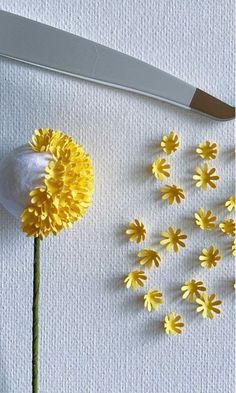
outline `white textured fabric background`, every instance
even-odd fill
[[[234,350],[235,334],[233,281],[234,277],[234,262],[230,252],[231,241],[217,231],[206,234],[193,226],[192,215],[199,207],[210,208],[222,219],[229,215],[221,205],[234,191],[234,122],[217,122],[151,99],[75,79],[0,58],[0,159],[12,149],[28,141],[36,127],[55,127],[69,133],[85,146],[94,160],[96,183],[94,202],[85,219],[56,238],[52,237],[43,242],[41,257],[40,354],[40,393],[232,393],[234,389]],[[232,104],[234,97],[234,1],[196,0],[105,0],[58,0],[0,0],[0,8],[67,30],[137,57],[174,74]],[[17,221],[0,207],[0,240],[0,393],[31,393],[31,315],[33,239],[28,239],[19,231]],[[161,250],[162,260],[161,268],[148,272],[149,279],[144,289],[132,293],[122,286],[123,275],[137,267],[136,254],[140,247],[127,242],[124,232],[125,226],[135,217],[141,218],[148,228],[148,237],[145,246],[158,247],[160,232],[170,225],[179,226],[189,235],[186,249],[175,255]],[[174,127],[181,137],[181,149],[169,159],[172,166],[172,181],[184,187],[187,199],[181,206],[169,207],[160,201],[158,190],[160,186],[149,174],[147,169],[159,153],[158,144],[162,136]],[[181,300],[179,288],[184,281],[193,278],[202,278],[210,292],[216,292],[222,301],[222,314],[213,320],[204,320],[195,313],[195,307]],[[196,189],[192,180],[194,169],[200,161],[193,152],[197,145],[208,138],[219,143],[219,154],[214,163],[221,177],[217,189],[204,193]],[[171,311],[182,313],[186,325],[183,336],[169,337],[159,328],[164,316]],[[198,256],[202,248],[212,242],[220,248],[223,258],[215,269],[208,271],[199,267]],[[161,289],[166,297],[159,313],[148,315],[142,305],[141,296],[151,287]]]

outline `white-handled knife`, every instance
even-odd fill
[[[69,33],[23,17],[0,10],[0,55],[20,61],[92,81],[122,89],[135,92],[203,113],[219,120],[228,120],[235,117],[235,108],[227,104],[199,89],[161,70],[127,55],[94,42]]]

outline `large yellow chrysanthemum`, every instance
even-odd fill
[[[30,193],[30,203],[24,210],[21,215],[22,229],[28,236],[33,236],[42,238],[47,236],[51,233],[56,234],[63,229],[71,226],[77,220],[81,219],[91,203],[93,188],[93,171],[92,162],[89,156],[84,150],[82,146],[77,144],[73,139],[60,131],[45,128],[36,130],[30,144],[31,148],[36,152],[48,152],[52,155],[52,159],[49,163],[45,170],[45,175],[43,187],[33,189]]]

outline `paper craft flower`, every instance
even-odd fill
[[[185,325],[181,320],[181,316],[179,315],[173,315],[175,314],[171,312],[168,316],[165,317],[164,326],[164,327],[166,334],[170,334],[174,336],[182,333],[182,329]]]
[[[235,221],[232,219],[227,219],[229,220],[224,220],[223,222],[219,224],[219,229],[220,227],[221,231],[230,236],[235,236]]]
[[[129,237],[129,241],[134,241],[137,243],[139,243],[145,240],[146,234],[146,230],[143,223],[137,219],[135,219],[134,222],[129,223],[129,229],[126,230],[126,233]]]
[[[175,201],[179,204],[184,199],[185,199],[184,193],[182,188],[180,188],[173,184],[172,186],[166,185],[165,187],[161,188],[162,199],[164,200],[168,200],[169,204],[172,205]]]
[[[9,212],[21,220],[21,227],[27,236],[34,236],[33,271],[32,327],[32,393],[38,393],[38,353],[39,331],[40,259],[40,240],[52,233],[55,235],[63,229],[70,227],[74,222],[82,218],[91,203],[94,183],[92,161],[81,145],[76,144],[75,140],[60,131],[45,128],[35,130],[31,142],[14,150],[0,163],[0,201]]]
[[[202,251],[202,255],[199,256],[199,260],[201,261],[201,265],[202,267],[210,269],[216,266],[221,257],[217,248],[216,250],[212,244],[209,249],[204,248]]]
[[[170,174],[168,171],[169,168],[170,170],[170,165],[168,164],[164,158],[162,159],[158,159],[153,163],[152,168],[152,172],[156,179],[158,179],[161,181],[163,181],[165,178],[170,176]]]
[[[204,318],[208,317],[211,319],[215,318],[214,317],[214,313],[220,314],[221,310],[215,306],[218,306],[223,302],[219,300],[215,300],[216,298],[216,294],[213,294],[209,296],[205,293],[203,293],[201,297],[202,298],[197,298],[196,301],[197,302],[199,306],[197,307],[196,312],[198,312],[202,313],[202,317]]]
[[[163,304],[163,297],[162,293],[157,290],[149,290],[147,294],[144,295],[144,306],[150,313],[152,310],[158,311],[158,306],[159,304]]]
[[[177,134],[173,131],[171,131],[168,136],[163,136],[161,143],[162,150],[168,155],[172,154],[174,152],[178,149],[179,145],[179,138]]]
[[[144,282],[143,281],[147,280],[147,276],[145,275],[144,271],[133,271],[128,274],[125,279],[124,282],[125,283],[127,288],[133,287],[132,288],[132,289],[136,289],[138,285],[139,286],[143,287],[144,286]]]
[[[211,143],[210,141],[207,141],[204,143],[199,144],[199,146],[196,150],[196,151],[200,156],[202,158],[206,160],[212,160],[216,158],[217,152],[217,145],[215,142]]]
[[[208,188],[208,186],[214,189],[216,188],[216,184],[214,182],[218,180],[219,180],[219,176],[216,175],[216,169],[214,168],[210,168],[212,169],[208,170],[208,165],[206,162],[203,166],[203,168],[199,167],[196,168],[196,173],[193,177],[193,178],[196,182],[196,187],[202,187],[205,192]]]
[[[138,253],[138,257],[141,259],[139,261],[140,265],[145,265],[150,269],[152,268],[153,262],[157,268],[158,267],[159,267],[161,260],[159,253],[155,250],[151,249],[143,249]]]
[[[200,227],[203,230],[212,230],[216,226],[215,222],[217,218],[214,216],[213,215],[211,210],[209,210],[205,213],[203,209],[201,208],[200,208],[198,213],[196,213],[194,214],[195,220],[196,225]]]
[[[236,200],[235,196],[231,196],[225,203],[225,207],[226,205],[227,210],[231,212],[233,210],[235,210],[236,212]]]
[[[236,240],[234,240],[232,244],[232,255],[236,257]]]
[[[185,239],[187,239],[187,236],[181,233],[181,229],[177,229],[176,231],[171,227],[170,226],[168,231],[161,232],[161,236],[165,238],[164,239],[160,241],[160,244],[165,246],[167,251],[169,251],[173,248],[174,252],[178,252],[179,246],[181,247],[185,247],[185,243],[182,241]]]
[[[187,299],[190,303],[192,303],[194,299],[199,297],[201,296],[201,292],[206,291],[206,289],[202,281],[197,281],[193,279],[193,280],[185,282],[183,286],[182,285],[181,290],[183,293],[183,299]]]
[[[93,188],[93,169],[91,160],[88,154],[84,150],[82,146],[77,144],[75,140],[60,131],[47,128],[35,130],[31,142],[13,151],[1,162],[0,169],[0,201],[10,213],[21,219],[21,228],[27,235],[42,238],[46,237],[51,233],[56,234],[62,230],[69,227],[76,221],[82,218],[91,203]]]

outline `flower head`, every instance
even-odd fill
[[[160,241],[160,244],[166,246],[166,250],[169,251],[173,248],[174,252],[178,252],[179,246],[181,247],[185,247],[185,243],[182,241],[185,239],[187,239],[187,236],[181,233],[181,229],[177,229],[176,231],[171,227],[169,227],[169,230],[161,233],[162,237],[164,237],[164,239]]]
[[[223,222],[219,224],[219,229],[220,227],[221,231],[230,236],[235,236],[235,221],[232,219],[227,219],[229,220],[224,220]]]
[[[213,294],[209,296],[205,293],[203,293],[201,297],[202,298],[197,298],[196,301],[199,305],[196,310],[198,312],[202,313],[202,317],[204,318],[208,317],[211,319],[215,318],[214,317],[214,313],[220,314],[218,313],[222,312],[215,306],[219,306],[222,302],[219,300],[215,300],[217,295]]]
[[[167,199],[170,205],[171,205],[176,201],[178,204],[181,203],[181,200],[185,199],[184,193],[182,188],[178,188],[177,186],[173,184],[172,186],[167,185],[161,189],[162,197],[163,201]]]
[[[147,276],[145,275],[144,271],[133,271],[128,274],[124,280],[124,284],[125,283],[127,288],[133,287],[132,288],[132,289],[136,289],[138,285],[139,286],[143,287],[144,286],[144,282],[143,281],[147,280]]]
[[[216,266],[221,257],[217,248],[216,250],[212,244],[209,249],[204,248],[202,251],[202,255],[199,256],[199,260],[201,261],[201,265],[202,267],[210,269]]]
[[[228,200],[225,203],[225,207],[226,205],[227,210],[231,212],[233,210],[235,210],[236,212],[236,200],[235,196],[230,196]]]
[[[234,240],[232,244],[232,255],[236,257],[236,240]]]
[[[188,301],[192,303],[195,297],[197,298],[201,296],[201,293],[199,292],[206,291],[206,289],[204,286],[202,281],[197,281],[193,279],[194,280],[188,281],[190,282],[185,282],[183,286],[182,285],[181,290],[183,293],[183,299],[187,299]]]
[[[153,262],[157,268],[158,267],[159,267],[161,259],[159,254],[156,250],[150,249],[143,249],[138,253],[138,257],[141,259],[139,261],[140,265],[146,265],[149,269],[152,268]]]
[[[171,312],[168,316],[165,317],[164,326],[164,327],[166,334],[170,334],[174,336],[182,333],[182,328],[184,327],[184,323],[181,320],[181,316],[179,315],[173,315],[175,314]]]
[[[158,179],[161,181],[163,181],[165,178],[170,176],[170,174],[168,171],[169,168],[170,170],[170,165],[168,164],[164,158],[162,159],[158,159],[153,163],[152,168],[152,172],[156,179]]]
[[[201,208],[200,208],[198,213],[196,213],[194,214],[195,218],[195,222],[197,226],[198,226],[203,230],[211,230],[216,227],[215,226],[216,216],[213,216],[211,210],[209,210],[205,213],[203,209]]]
[[[149,290],[147,294],[144,295],[144,307],[150,312],[153,310],[151,309],[158,311],[158,306],[159,304],[163,304],[163,297],[162,293],[157,290]]]
[[[135,219],[134,222],[129,223],[129,229],[126,230],[126,234],[129,236],[129,240],[132,241],[136,241],[134,242],[139,243],[141,242],[145,239],[146,235],[146,230],[143,223],[137,219]]]
[[[216,170],[215,168],[210,168],[212,169],[208,170],[208,165],[206,162],[203,166],[203,168],[199,167],[196,168],[196,175],[193,176],[193,178],[196,182],[196,187],[202,187],[204,191],[206,191],[208,187],[208,186],[212,188],[216,188],[216,183],[215,185],[214,181],[219,180],[219,176],[218,176],[215,174]]]
[[[199,144],[199,146],[196,150],[196,151],[200,156],[202,158],[206,160],[212,160],[216,158],[217,152],[217,144],[213,142],[213,143],[207,141],[204,143]]]
[[[81,146],[76,143],[73,139],[60,131],[56,131],[51,129],[39,129],[34,132],[32,141],[29,145],[34,152],[39,155],[47,153],[47,157],[51,157],[45,169],[44,177],[41,186],[37,186],[29,192],[30,201],[21,214],[21,226],[23,231],[29,236],[33,236],[41,238],[46,237],[51,233],[56,234],[63,229],[69,227],[76,221],[82,218],[90,204],[93,191],[93,171],[91,159]]]
[[[168,136],[163,136],[161,143],[162,150],[168,155],[172,154],[174,152],[178,149],[179,145],[179,138],[177,134],[173,131],[171,131]]]

